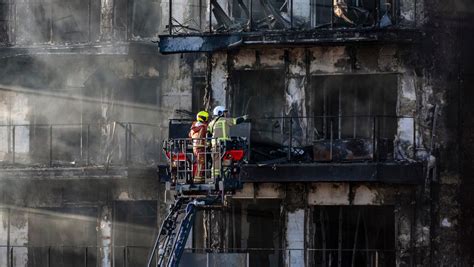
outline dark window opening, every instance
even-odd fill
[[[281,200],[262,200],[260,199],[255,202],[244,200],[234,202],[231,213],[232,226],[236,226],[232,230],[229,238],[230,242],[229,246],[245,252],[249,253],[250,266],[283,266],[282,238],[283,229],[281,220],[280,211]]]
[[[114,3],[114,35],[117,40],[128,40],[144,38],[156,37],[159,32],[161,11],[160,2],[155,0],[116,0]]]
[[[158,79],[149,79],[135,78],[133,79],[120,80],[120,84],[116,90],[118,91],[116,95],[116,99],[120,101],[133,103],[138,104],[152,105],[156,105],[157,101],[157,90],[159,82]]]
[[[115,202],[114,213],[113,230],[114,250],[113,254],[115,266],[146,266],[147,256],[153,243],[157,228],[157,201],[133,201],[128,202],[124,201],[122,202]]]
[[[252,28],[265,29],[278,29],[285,28],[288,24],[288,9],[288,1],[276,0],[253,1],[252,11],[253,23]],[[250,6],[250,0],[247,5]]]
[[[229,94],[232,105],[231,109],[233,117],[248,114],[252,119],[250,160],[256,162],[264,162],[268,160],[329,161],[345,161],[388,160],[393,159],[394,143],[399,121],[397,114],[398,74],[345,75],[313,76],[305,93],[303,103],[298,102],[298,95],[286,95],[284,74],[277,70],[258,70],[256,71],[235,71],[232,75],[233,79],[232,90]],[[290,144],[293,149],[288,151]]]
[[[154,37],[158,34],[160,23],[160,16],[161,18],[160,9],[160,2],[155,0],[135,0],[134,3],[131,21],[132,21],[133,33],[133,38],[139,38]]]
[[[64,42],[78,42],[91,41],[92,35],[91,28],[94,25],[91,25],[89,20],[91,15],[90,10],[100,10],[100,4],[96,1],[92,1],[84,3],[84,1],[78,0],[68,0],[54,3],[52,13],[52,26],[53,41],[61,43]]]
[[[16,4],[17,43],[43,43],[47,42],[60,43],[83,42],[91,42],[97,40],[99,34],[100,6],[100,2],[89,0],[85,2],[80,0],[69,0],[65,1],[27,1],[23,3]]]
[[[192,99],[192,108],[193,114],[197,113],[198,112],[204,108],[204,101],[206,85],[206,78],[204,77],[195,77],[193,78]]]
[[[311,1],[311,24],[314,28],[314,26],[323,25],[330,25],[332,20],[332,16],[331,15],[333,7],[333,0],[315,0]]]
[[[131,35],[131,16],[133,9],[133,2],[129,0],[114,0],[114,37],[118,40],[128,40]]]
[[[28,266],[48,266],[48,253],[50,266],[84,266],[85,258],[87,256],[88,266],[95,266],[98,260],[97,239],[97,208],[84,208],[72,207],[70,208],[62,208],[38,209],[28,214]]]
[[[233,116],[240,116],[246,114],[253,118],[252,124],[251,141],[257,143],[275,143],[277,139],[281,136],[279,128],[275,127],[275,120],[265,118],[279,117],[284,115],[285,105],[284,87],[285,87],[284,73],[280,70],[264,70],[260,71],[236,71],[231,75],[234,79],[233,88],[233,92],[231,96],[232,102],[232,112]]]
[[[10,1],[6,0],[0,0],[0,45],[4,45],[10,43],[11,43],[11,30],[10,26],[12,22],[11,17],[13,5]]]
[[[291,28],[291,21],[289,11],[290,10],[289,1],[279,0],[262,0],[258,1],[242,0],[235,0],[231,1],[227,4],[223,4],[217,1],[211,1],[213,14],[212,22],[214,31],[243,30],[278,30]],[[200,12],[200,18],[204,15]]]
[[[311,81],[311,90],[309,93],[313,98],[311,109],[315,118],[316,135],[315,140],[322,138],[329,139],[331,134],[331,125],[332,124],[333,139],[348,138],[368,138],[372,136],[372,130],[374,116],[380,116],[380,134],[382,138],[393,138],[396,132],[397,125],[396,114],[396,110],[398,79],[397,75],[388,74],[386,75],[352,75],[330,76],[314,76]]]
[[[310,259],[314,261],[314,266],[374,266],[376,260],[380,266],[395,266],[395,226],[394,211],[393,207],[387,206],[315,206],[313,212],[313,234],[314,249],[309,251],[310,255]]]
[[[52,8],[51,3],[44,1],[32,1],[30,2],[26,2],[22,4],[17,4],[16,10],[17,30],[17,37],[16,39],[17,43],[43,43],[51,41],[51,32]]]
[[[308,138],[314,142],[314,160],[367,160],[376,156],[383,160],[393,158],[393,142],[397,131],[398,119],[396,115],[398,80],[397,74],[384,74],[382,75],[351,75],[329,76],[314,76],[311,81],[311,86],[308,95],[311,99],[309,109],[314,117],[312,130],[308,134]],[[332,144],[332,152],[328,146],[328,142]],[[376,150],[374,155],[373,146],[374,142]]]

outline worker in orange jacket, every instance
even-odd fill
[[[192,125],[189,134],[189,138],[192,138],[193,150],[194,157],[196,161],[196,168],[194,171],[194,177],[193,179],[194,183],[203,183],[205,179],[206,157],[206,148],[207,144],[206,139],[209,116],[209,113],[205,111],[200,111],[196,117],[196,121]]]

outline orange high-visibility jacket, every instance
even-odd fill
[[[206,145],[206,141],[204,140],[206,137],[207,131],[207,127],[208,127],[207,123],[199,122],[195,121],[192,125],[189,134],[189,138],[192,138],[197,140],[193,140],[193,146],[196,147],[203,147]]]

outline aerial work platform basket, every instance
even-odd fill
[[[240,181],[239,176],[240,170],[240,166],[245,160],[247,146],[247,142],[246,138],[240,137],[233,137],[228,140],[220,140],[213,138],[192,139],[190,138],[176,138],[165,140],[163,144],[164,153],[168,162],[165,178],[168,190],[175,190],[181,193],[188,191],[224,191],[236,189],[240,187]]]

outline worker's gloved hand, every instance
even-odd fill
[[[236,124],[239,124],[245,122],[249,122],[249,115],[246,115],[236,118]]]

